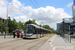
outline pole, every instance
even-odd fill
[[[40,25],[40,39],[41,37],[41,23]]]
[[[7,17],[6,27],[6,31],[4,39],[6,38],[7,33],[8,21],[8,3],[7,6],[7,12],[6,19]]]
[[[40,22],[40,39],[41,37],[41,24],[44,22]]]

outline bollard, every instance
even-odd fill
[[[69,34],[69,41],[71,44],[71,36]]]

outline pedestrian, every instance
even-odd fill
[[[18,31],[17,34],[17,38],[21,37],[20,36],[20,31]]]
[[[1,31],[0,34],[1,36]]]
[[[60,31],[59,34],[60,36]]]
[[[16,35],[15,34],[15,29],[13,32],[13,37],[14,39]]]
[[[4,37],[5,36],[5,32],[3,32]]]
[[[5,32],[3,32],[4,38],[5,40]]]
[[[26,30],[24,30],[24,35],[26,38]]]
[[[21,38],[23,38],[23,31],[21,29]]]

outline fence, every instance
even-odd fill
[[[13,34],[11,33],[5,33],[7,34],[0,33],[0,39],[4,39],[13,38]]]
[[[75,42],[75,35],[64,34],[60,35],[67,40],[67,41],[71,43],[71,42]]]

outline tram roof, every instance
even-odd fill
[[[43,29],[48,31],[52,31],[51,30],[44,28],[41,27],[33,24],[29,24],[27,25],[32,25],[36,27],[36,28]]]

